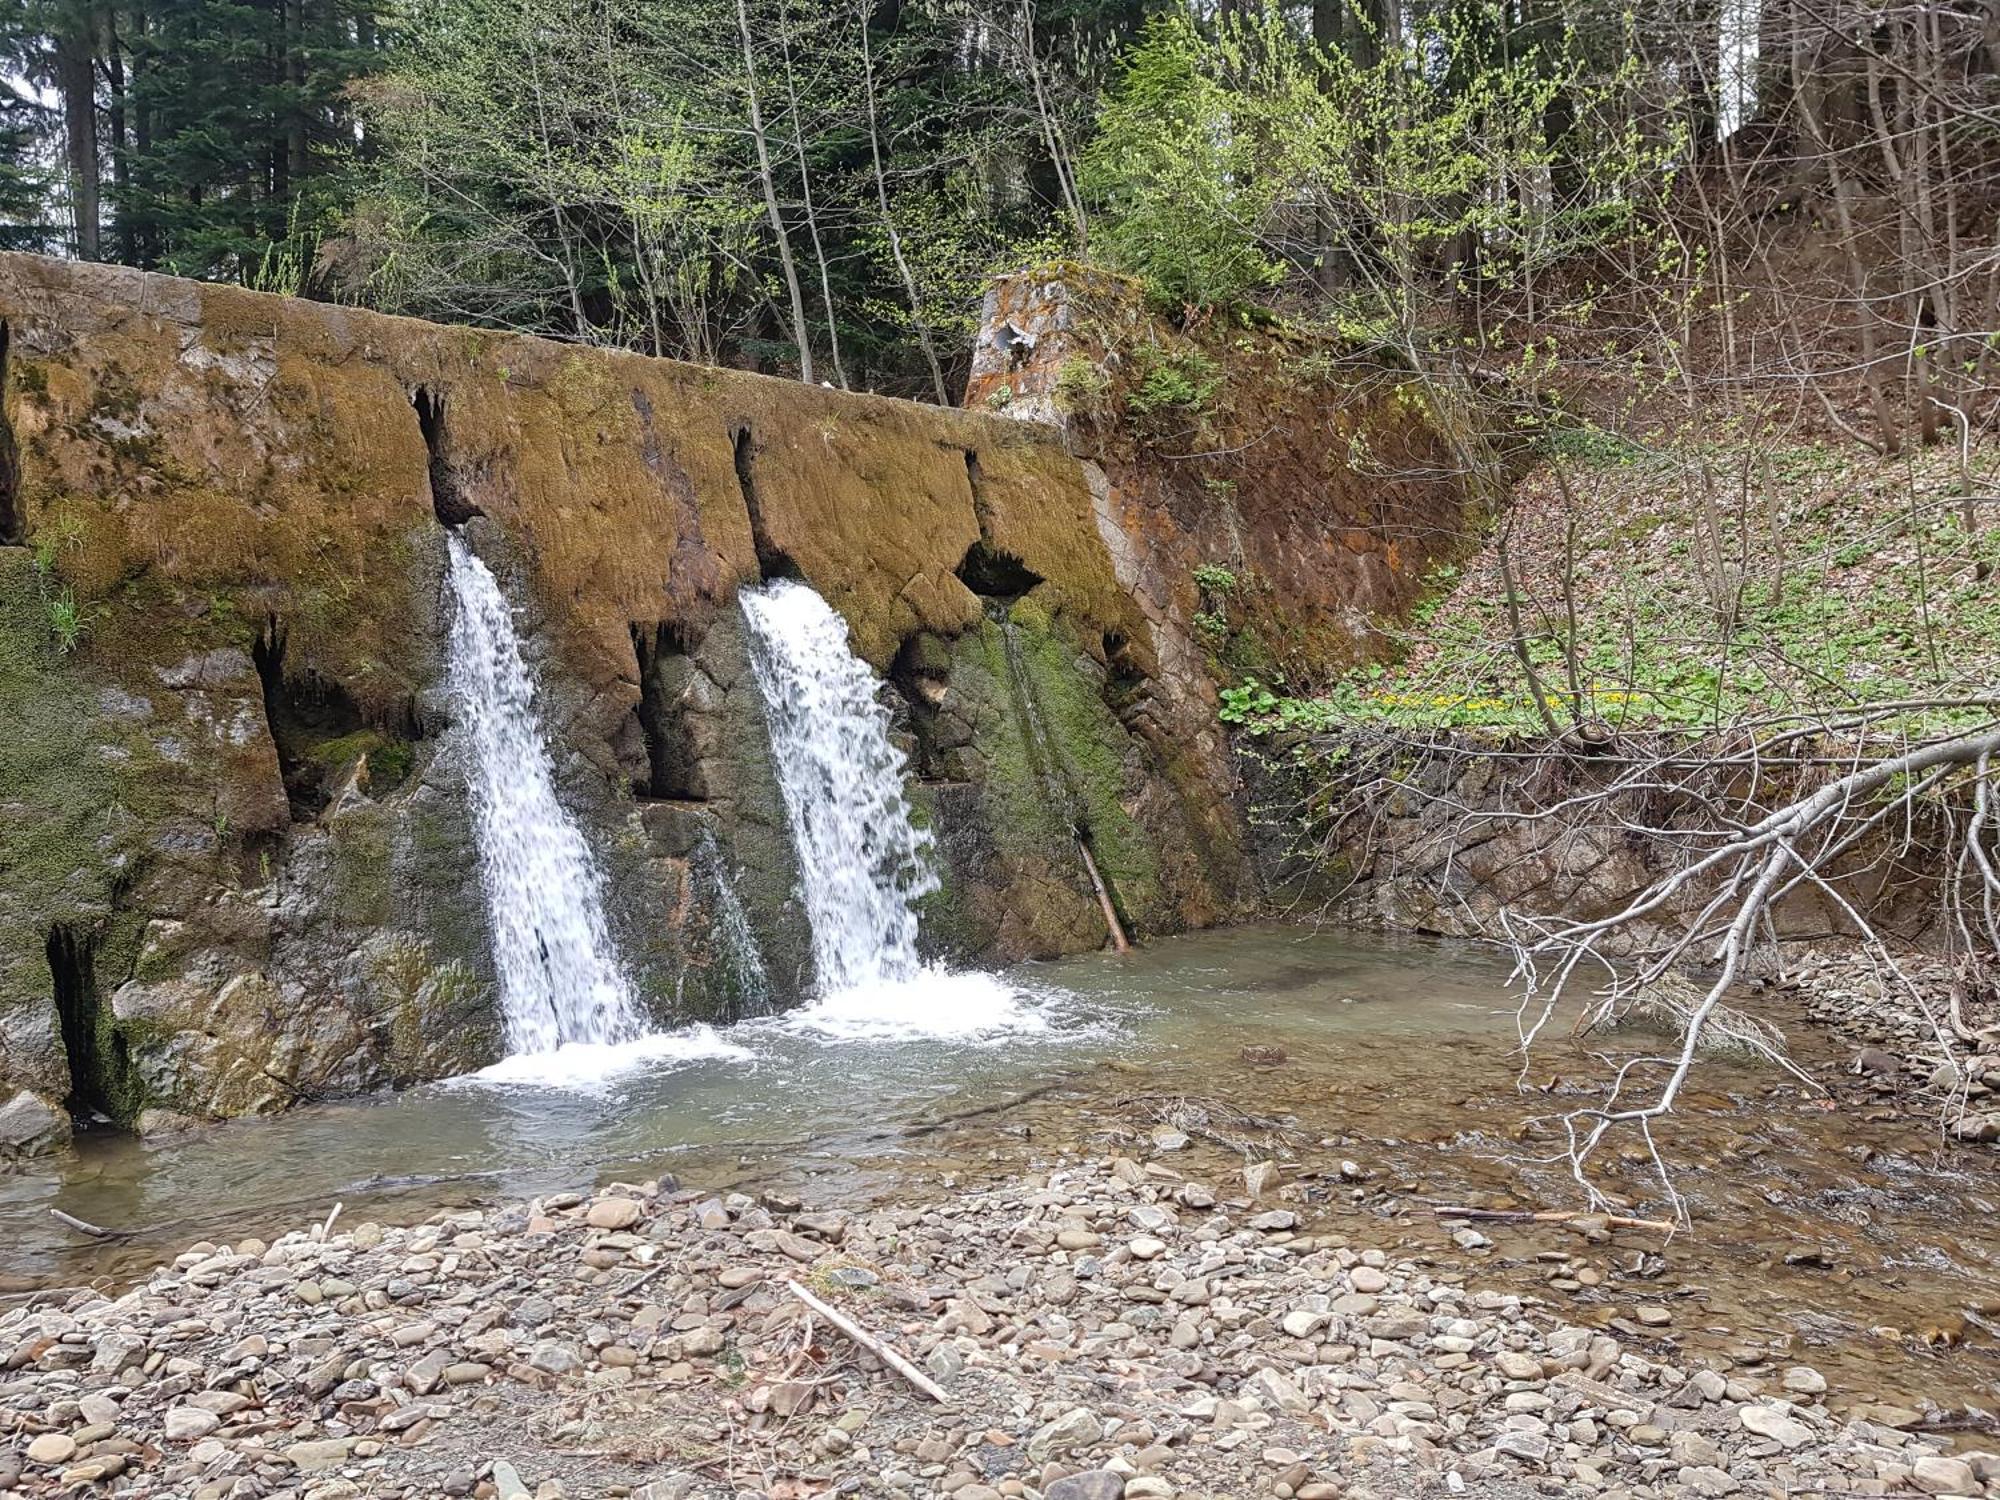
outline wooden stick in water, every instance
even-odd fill
[[[113,1229],[94,1224],[58,1209],[50,1208],[51,1215],[68,1226],[93,1238],[109,1240],[119,1240],[132,1237],[140,1231]]]
[[[1678,1226],[1670,1222],[1580,1210],[1568,1211],[1491,1210],[1452,1206],[1434,1206],[1432,1210],[1437,1217],[1489,1221],[1566,1223],[1584,1219],[1598,1219],[1610,1228],[1639,1228],[1669,1234],[1675,1233]]]

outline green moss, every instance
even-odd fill
[[[383,808],[362,807],[334,821],[332,825],[333,878],[336,886],[332,906],[341,921],[365,928],[389,924],[395,908],[390,853],[389,816]]]
[[[487,987],[466,965],[455,959],[436,960],[428,943],[414,934],[396,933],[378,950],[368,968],[377,1020],[386,1021],[387,1061],[392,1082],[406,1083],[438,1073],[433,1054],[443,1050],[468,1067],[493,1050],[498,1040],[487,1006]]]
[[[0,1010],[15,1004],[49,1004],[48,977],[40,951],[49,928],[61,921],[89,931],[110,911],[114,890],[131,875],[140,818],[159,801],[146,776],[156,757],[142,735],[103,718],[96,695],[74,658],[65,658],[50,640],[31,559],[20,550],[0,550],[0,723],[0,785],[8,805],[0,821],[0,868],[7,876],[0,894],[0,946],[13,960],[0,965]]]
[[[414,749],[409,743],[376,729],[366,729],[318,744],[308,754],[329,780],[336,777],[363,758],[367,759],[370,792],[379,795],[400,786],[408,776],[414,757]]]

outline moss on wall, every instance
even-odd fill
[[[14,334],[5,412],[19,445],[28,551],[1,551],[0,708],[30,732],[0,749],[0,792],[19,813],[0,832],[0,1082],[65,1087],[39,934],[60,919],[103,942],[103,994],[145,971],[128,1020],[150,1106],[196,1113],[410,1076],[451,1056],[426,1029],[492,1019],[485,927],[443,678],[444,545],[434,479],[517,599],[565,797],[605,860],[617,932],[637,958],[642,986],[689,1009],[712,945],[689,913],[688,850],[663,850],[631,787],[644,756],[637,637],[728,638],[737,588],[782,560],[844,612],[858,652],[886,672],[912,640],[926,639],[976,722],[958,754],[983,779],[926,790],[952,870],[925,913],[931,937],[970,956],[1070,951],[1103,935],[1070,829],[1082,824],[1136,925],[1161,932],[1242,911],[1247,888],[1227,806],[1229,771],[1204,681],[1175,668],[1167,590],[1135,587],[1115,506],[1053,432],[1003,419],[496,333],[449,328],[106,267],[0,254],[0,311]],[[754,916],[765,911],[780,988],[797,989],[804,957],[767,771],[740,745],[709,758],[725,782],[706,809]],[[975,544],[1040,579],[1013,618],[1017,664],[960,571]],[[240,1074],[249,1044],[198,1041],[224,990],[230,1027],[273,1014],[297,1034],[261,1059],[279,1071],[269,1088]],[[1111,660],[1155,687],[1150,718],[1131,716],[1104,690]],[[342,704],[307,736],[273,735],[292,693]],[[420,945],[428,979],[405,954],[392,984],[356,957],[384,936]],[[76,609],[77,641],[58,650],[46,590]],[[1025,700],[1048,724],[1038,773],[1020,735]],[[715,678],[725,705],[749,692],[738,663]],[[300,765],[338,803],[298,796]],[[365,753],[372,776],[353,788],[343,775]],[[754,735],[748,708],[715,722]],[[111,942],[127,917],[146,944]]]

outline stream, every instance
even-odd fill
[[[327,1214],[411,1220],[432,1210],[668,1172],[695,1186],[797,1195],[828,1206],[926,1198],[992,1175],[1059,1166],[1065,1153],[1147,1159],[1165,1129],[1175,1168],[1238,1194],[1247,1157],[1282,1159],[1302,1228],[1457,1266],[1470,1281],[1544,1296],[1564,1315],[1665,1354],[1680,1346],[1726,1362],[1815,1365],[1842,1391],[1916,1409],[2000,1406],[2000,1247],[1986,1234],[2000,1191],[1989,1157],[1938,1146],[1935,1121],[1845,1091],[1840,1058],[1816,1032],[1792,1025],[1799,1060],[1833,1091],[1822,1096],[1773,1068],[1711,1061],[1661,1140],[1693,1218],[1681,1234],[1626,1229],[1594,1240],[1563,1224],[1480,1221],[1488,1246],[1461,1249],[1432,1207],[1574,1208],[1578,1204],[1555,1127],[1530,1121],[1574,1106],[1601,1064],[1565,1037],[1542,1045],[1518,1089],[1513,1007],[1497,957],[1476,947],[1269,924],[1153,942],[1127,956],[1095,955],[991,975],[924,972],[905,983],[714,1032],[697,1029],[479,1076],[153,1140],[89,1132],[74,1154],[0,1180],[0,1292],[135,1275],[193,1240],[265,1234]],[[1664,1212],[1642,1152],[1629,1152],[1600,1180],[1649,1216]],[[114,1243],[88,1240],[50,1216],[54,1207],[101,1225],[147,1230]],[[1667,1307],[1670,1324],[1640,1327],[1638,1305]]]

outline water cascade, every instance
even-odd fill
[[[740,1014],[768,1015],[770,1004],[770,983],[761,953],[727,863],[712,833],[704,828],[697,843],[694,867],[697,888],[706,898],[729,977],[735,988]]]
[[[632,1040],[642,1031],[629,985],[614,953],[602,906],[600,877],[581,833],[556,799],[550,758],[535,711],[533,682],[521,654],[510,607],[493,575],[456,534],[449,536],[449,577],[457,608],[450,636],[449,680],[472,749],[469,774],[481,876],[492,929],[493,952],[510,1053],[540,1055],[568,1043],[606,1044]]]
[[[917,899],[938,886],[930,861],[931,836],[915,826],[903,787],[904,757],[889,740],[889,714],[879,699],[877,678],[849,646],[846,622],[810,587],[782,578],[742,592],[741,602],[750,630],[753,668],[765,705],[780,788],[797,849],[820,994],[904,983],[919,974]]]

